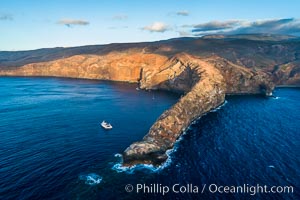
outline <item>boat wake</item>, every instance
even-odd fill
[[[172,159],[179,146],[180,142],[181,141],[182,141],[184,137],[183,136],[187,134],[187,130],[193,129],[191,125],[196,124],[199,119],[203,116],[211,112],[216,112],[221,109],[221,108],[227,104],[227,103],[226,99],[223,104],[205,114],[194,120],[191,124],[187,129],[183,130],[183,132],[181,135],[176,141],[173,148],[168,150],[167,151],[166,153],[168,158],[167,159],[163,164],[159,166],[155,166],[151,164],[139,164],[131,166],[123,166],[122,164],[123,162],[122,155],[118,153],[113,156],[119,159],[118,160],[117,163],[112,166],[112,170],[114,170],[119,173],[123,172],[129,174],[133,174],[137,171],[146,171],[150,172],[155,173],[159,172],[170,166],[172,163]]]

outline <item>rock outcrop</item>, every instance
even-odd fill
[[[186,54],[178,54],[158,70],[152,69],[147,69],[143,71],[140,83],[140,87],[146,89],[162,89],[174,91],[178,91],[186,93],[173,107],[166,111],[158,118],[142,141],[133,143],[123,152],[123,161],[125,165],[133,165],[139,163],[143,163],[159,165],[167,159],[166,150],[173,148],[175,142],[186,128],[197,118],[215,108],[223,103],[225,99],[225,94],[250,94],[262,93],[270,95],[274,87],[269,75],[262,72],[256,72],[239,66],[219,57],[215,57],[203,60]]]
[[[167,158],[166,151],[172,148],[174,144],[185,128],[186,129],[190,124],[190,123],[203,114],[215,108],[224,102],[226,85],[223,77],[218,69],[207,63],[198,59],[184,54],[176,56],[168,62],[166,66],[162,67],[162,71],[145,71],[141,80],[141,87],[149,89],[158,88],[169,89],[179,91],[187,92],[173,107],[163,113],[153,125],[141,142],[134,143],[127,148],[123,154],[123,158],[124,164],[130,165],[138,163],[148,163],[158,165],[165,161]]]
[[[183,95],[178,102],[160,116],[150,129],[148,133],[141,141],[133,143],[124,151],[123,156],[124,165],[133,165],[139,163],[145,163],[158,165],[164,162],[167,158],[166,151],[172,148],[177,140],[190,123],[199,117],[220,105],[224,102],[226,94],[233,94],[260,93],[271,94],[274,86],[269,74],[261,71],[257,71],[242,67],[217,56],[202,58],[185,53],[180,53],[170,57],[166,55],[142,52],[127,53],[121,52],[111,52],[104,55],[77,55],[52,61],[32,63],[17,67],[0,67],[0,75],[9,76],[48,76],[111,80],[115,81],[138,82],[141,89],[159,89],[172,91],[182,93]]]
[[[206,59],[205,60],[210,63],[214,66],[219,69],[223,76],[226,81],[226,95],[243,94],[251,94],[264,93],[268,96],[272,96],[272,90],[274,89],[275,85],[273,81],[272,74],[260,71],[258,71],[239,66],[223,58],[217,56],[213,56]]]

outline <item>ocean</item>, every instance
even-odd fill
[[[164,91],[149,91],[137,90],[136,84],[91,80],[37,77],[0,77],[0,199],[143,199],[147,198],[162,199],[299,199],[300,177],[300,88],[277,88],[274,92],[275,97],[267,98],[258,95],[236,96],[227,96],[225,104],[195,121],[178,140],[173,150],[168,151],[169,159],[163,166],[157,168],[143,164],[132,168],[121,167],[121,153],[133,142],[141,140],[158,117],[179,99],[180,95]],[[280,186],[276,192],[255,192],[252,188],[259,186]],[[239,186],[248,191],[243,193],[223,191],[226,186],[233,189]],[[104,130],[100,125],[103,119],[109,122],[113,125],[113,130]],[[293,186],[293,192],[288,193],[280,190],[285,186]]]

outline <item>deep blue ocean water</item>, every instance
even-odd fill
[[[171,192],[165,195],[165,199],[299,199],[300,171],[300,90],[295,88],[277,88],[274,93],[278,98],[266,98],[259,96],[228,96],[226,104],[219,109],[204,116],[191,125],[175,146],[166,165],[157,169],[148,166],[126,169],[119,167],[121,158],[117,155],[133,142],[142,139],[158,116],[178,100],[179,96],[171,93],[135,90],[136,84],[130,84],[76,79],[0,77],[0,199],[142,199],[146,197],[161,199],[161,194],[136,194],[136,184],[145,184],[149,186],[156,184],[171,187],[177,183],[182,186],[191,184],[200,188],[213,184],[227,186],[250,185],[293,186],[294,194],[230,194],[210,193],[207,189],[201,194]],[[99,124],[104,118],[115,127],[109,131],[103,130]],[[134,186],[134,192],[127,193],[124,188],[128,183]]]

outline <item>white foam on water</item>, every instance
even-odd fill
[[[127,166],[123,166],[122,163],[118,163],[116,164],[111,168],[114,170],[118,172],[118,173],[125,172],[129,174],[133,174],[135,171],[142,170],[146,170],[144,169],[151,171],[156,171],[156,169],[153,165],[147,164],[139,164],[128,167]]]
[[[96,185],[100,184],[103,179],[102,177],[95,173],[88,173],[90,174],[80,175],[79,178],[80,180],[85,181],[85,184],[93,186]]]
[[[122,164],[122,160],[117,163],[115,165],[111,168],[119,173],[126,172],[124,173],[132,174],[136,171],[144,171],[157,172],[161,171],[167,167],[171,165],[172,161],[171,156],[172,153],[177,150],[177,147],[174,146],[174,148],[166,151],[166,153],[168,157],[166,161],[161,165],[159,166],[155,166],[151,164],[138,164],[131,166],[123,166]]]
[[[203,116],[207,114],[206,112],[205,114],[199,117],[192,122],[191,121],[191,125],[185,129],[180,136],[176,141],[173,148],[166,151],[167,159],[163,164],[159,166],[155,166],[151,164],[138,164],[131,166],[123,166],[122,163],[122,155],[117,153],[117,154],[114,155],[114,157],[121,158],[115,165],[111,168],[119,173],[126,172],[124,173],[132,174],[136,171],[142,171],[146,170],[152,172],[157,172],[161,171],[166,168],[170,166],[172,162],[172,154],[177,151],[180,141],[183,140],[183,136],[187,134],[187,130],[193,129],[191,127],[192,124],[194,124]],[[212,110],[208,112],[215,112],[219,110],[228,103],[227,102],[226,99],[223,104]]]
[[[118,153],[113,156],[115,157],[120,157],[118,158],[122,157],[122,155]]]
[[[224,102],[224,103],[214,109],[208,112],[216,112],[226,105],[228,103],[226,99]],[[206,114],[207,114],[207,113],[206,112]]]

